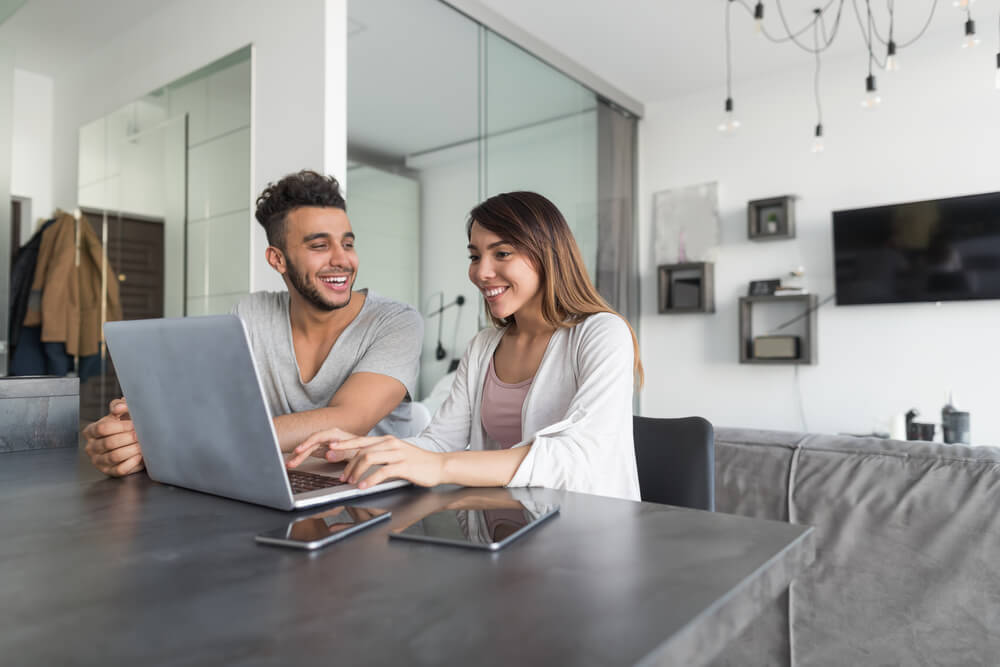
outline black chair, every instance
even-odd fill
[[[641,499],[645,501],[705,510],[714,511],[714,431],[711,423],[700,417],[675,418],[671,419],[633,416],[633,430]]]

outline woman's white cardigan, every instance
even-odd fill
[[[571,328],[560,328],[552,335],[522,407],[522,441],[514,446],[533,445],[508,486],[540,486],[636,500],[640,500],[633,437],[632,413],[634,352],[630,330],[618,315],[598,312]],[[421,435],[407,440],[426,450],[441,451],[499,449],[482,426],[481,409],[484,379],[504,329],[484,329],[473,339],[460,364],[449,396]]]

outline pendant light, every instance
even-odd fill
[[[867,14],[868,39],[867,42],[869,59],[868,60],[868,75],[865,81],[865,94],[861,101],[861,106],[867,109],[874,109],[882,102],[877,90],[875,75],[874,77],[872,66],[874,58],[872,43],[872,17],[871,13],[870,0],[866,0]]]
[[[975,23],[971,17],[971,12],[967,11],[967,20],[965,23],[965,36],[962,43],[962,48],[972,48],[976,46],[980,43],[980,39],[976,36],[975,27]]]
[[[724,105],[724,117],[717,127],[718,130],[723,133],[731,133],[738,129],[741,124],[734,114],[734,107],[731,90],[732,68],[731,47],[730,17],[733,0],[728,0],[726,4],[725,30],[726,36],[726,97]]]
[[[887,45],[887,55],[884,69],[888,72],[893,72],[898,71],[899,67],[897,56],[897,46],[894,40],[894,0],[888,0],[889,20],[889,37]]]
[[[820,153],[824,151],[822,115],[819,81],[821,67],[819,43],[819,21],[821,9],[814,9],[814,14],[816,18],[813,25],[814,39],[814,56],[815,60],[814,77],[814,94],[817,116],[817,122],[815,126],[811,152],[816,153]]]

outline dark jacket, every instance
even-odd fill
[[[50,226],[55,222],[54,218],[44,223],[25,245],[20,248],[15,256],[11,271],[10,294],[9,342],[11,347],[15,347],[18,342],[26,313],[43,233]]]

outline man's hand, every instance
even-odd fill
[[[116,399],[110,402],[110,414],[87,426],[82,433],[86,439],[85,450],[94,466],[103,473],[110,476],[122,476],[143,470],[144,466],[141,450],[125,399]]]

